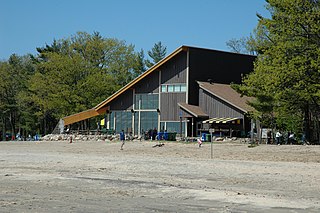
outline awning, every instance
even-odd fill
[[[198,106],[192,105],[185,103],[178,103],[178,106],[189,114],[193,116],[193,117],[200,118],[205,118],[203,119],[210,117]],[[185,116],[183,117],[187,117],[189,116]]]
[[[243,118],[213,118],[206,120],[201,123],[211,123],[209,124],[215,123],[227,124],[226,123],[240,124],[240,120]]]

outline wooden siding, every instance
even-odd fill
[[[179,116],[180,108],[178,105],[179,102],[186,102],[186,95],[183,91],[183,93],[161,93],[161,94],[160,119],[162,121],[179,121]]]
[[[182,83],[186,83],[187,60],[187,53],[185,52],[181,52],[165,64],[160,67],[161,71],[161,84],[167,84]]]
[[[131,89],[129,89],[122,94],[116,99],[111,102],[109,106],[111,111],[116,110],[125,110],[132,109],[133,103],[133,90]]]
[[[157,71],[155,71],[147,76],[135,85],[134,84],[135,92],[136,94],[141,93],[158,93],[159,91],[159,71],[155,70]]]
[[[211,94],[207,92],[200,88],[199,93],[199,107],[203,109],[209,116],[209,118],[222,117],[235,117],[244,118],[244,116],[242,112],[231,105],[219,99]]]
[[[232,53],[220,51],[197,48],[193,48],[189,47],[189,91],[197,91],[199,87],[196,81],[208,81],[208,79],[212,79],[216,83],[222,83],[226,84],[235,83],[241,83],[241,75],[247,74],[253,70],[253,63],[256,57],[255,56]],[[198,100],[197,93],[190,92],[188,96],[188,104],[198,105]]]

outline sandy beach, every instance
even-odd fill
[[[261,145],[249,149],[248,144],[219,142],[213,144],[213,157],[211,160],[211,144],[205,143],[200,149],[196,143],[165,142],[163,147],[153,147],[157,142],[126,142],[124,150],[120,150],[120,142],[77,141],[71,144],[67,141],[41,141],[37,142],[0,142],[0,212],[320,212],[320,187],[318,182],[320,178],[320,146],[268,145]]]

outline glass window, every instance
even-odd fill
[[[173,92],[174,90],[174,85],[168,85],[168,92]]]
[[[181,129],[180,129],[182,126],[182,134],[186,133],[185,132],[185,122],[182,122],[180,127],[180,122],[166,122],[166,125],[167,129],[165,129],[169,132],[175,132],[179,134],[180,134]]]
[[[185,132],[185,122],[182,122],[181,125],[182,123],[181,127],[180,124],[180,122],[160,122],[160,125],[161,131],[167,130],[167,132],[177,132],[175,133],[180,134],[180,129],[182,126],[182,134],[186,133]]]
[[[161,92],[167,92],[167,86],[166,85],[162,85],[161,88]]]
[[[116,129],[115,129],[117,133],[121,132],[121,130],[123,130],[127,133],[128,133],[132,131],[132,114],[131,112],[123,111],[117,111],[115,112],[116,122]]]
[[[184,84],[178,84],[172,85],[169,84],[165,85],[161,85],[161,92],[186,92],[186,85]]]
[[[109,118],[109,123],[110,121],[109,126],[110,124],[110,129],[114,129],[114,120],[115,112],[111,112]],[[106,128],[106,125],[105,126]]]
[[[158,124],[158,113],[156,112],[140,112],[140,125],[141,131],[149,131],[147,130],[157,128]],[[138,115],[137,116],[138,118]]]
[[[174,92],[180,92],[180,85],[174,85]]]
[[[180,89],[181,92],[186,92],[186,85],[184,83],[183,85],[179,85],[181,86]]]
[[[158,94],[136,94],[135,103],[135,109],[138,110],[139,108],[140,107],[140,109],[155,109],[159,108],[159,98]],[[139,107],[139,101],[141,104]]]

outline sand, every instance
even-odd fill
[[[152,148],[155,142],[126,142],[124,150],[120,151],[120,142],[77,141],[71,144],[67,141],[47,142],[0,142],[0,212],[320,212],[320,187],[318,183],[320,179],[320,146],[268,145],[262,145],[249,149],[248,144],[219,142],[212,145],[213,157],[211,160],[211,144],[206,143],[200,148],[194,143],[165,142],[165,146]]]

